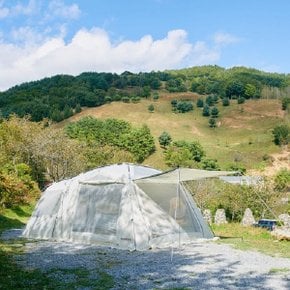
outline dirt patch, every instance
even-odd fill
[[[262,174],[266,176],[272,176],[276,175],[278,171],[284,168],[285,168],[288,170],[290,170],[290,153],[289,148],[285,148],[282,152],[278,153],[271,154],[270,157],[272,160],[272,161],[271,165],[267,166],[263,169]],[[255,175],[260,174],[262,173],[255,170],[251,170],[249,173]]]

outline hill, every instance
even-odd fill
[[[206,151],[208,158],[217,159],[218,163],[224,168],[234,165],[244,166],[248,169],[257,170],[263,170],[272,165],[273,159],[270,155],[276,154],[276,160],[283,149],[273,144],[273,138],[272,131],[275,126],[283,122],[289,117],[287,112],[282,110],[280,101],[272,99],[249,100],[243,104],[237,104],[237,100],[232,100],[230,106],[222,106],[221,101],[216,105],[220,112],[220,116],[217,120],[217,128],[210,128],[208,124],[208,118],[202,116],[202,109],[195,107],[193,111],[186,113],[176,113],[172,112],[171,100],[176,99],[184,99],[196,101],[200,96],[194,93],[189,92],[183,93],[169,93],[163,90],[159,94],[160,98],[156,101],[149,99],[144,99],[137,103],[130,103],[114,102],[95,108],[86,108],[80,113],[56,125],[58,127],[62,127],[71,122],[76,121],[85,116],[91,116],[102,119],[111,118],[117,118],[125,120],[136,126],[147,124],[154,136],[157,149],[155,153],[145,160],[145,164],[158,168],[165,169],[163,154],[163,150],[158,143],[158,138],[163,131],[169,132],[173,140],[188,140],[186,141],[198,140]],[[285,162],[281,162],[280,167],[287,166],[287,147],[283,153]],[[147,108],[150,104],[154,104],[154,112],[150,113]]]

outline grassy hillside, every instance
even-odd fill
[[[172,136],[173,140],[199,140],[206,151],[207,157],[217,159],[221,167],[226,168],[229,164],[238,163],[249,169],[262,169],[267,163],[266,159],[269,154],[281,152],[281,148],[277,147],[273,142],[272,129],[278,124],[285,121],[288,116],[286,112],[281,110],[281,101],[272,99],[248,100],[246,103],[238,105],[234,99],[229,107],[222,107],[221,100],[217,106],[220,112],[220,116],[217,120],[218,127],[214,129],[209,128],[208,123],[208,118],[202,116],[202,110],[195,106],[193,112],[181,114],[172,112],[170,100],[175,99],[190,99],[195,101],[198,97],[197,94],[188,92],[184,93],[176,93],[160,92],[160,97],[158,101],[149,100],[144,99],[137,103],[131,103],[113,102],[100,107],[84,109],[82,112],[56,125],[63,126],[69,122],[75,121],[85,116],[91,116],[102,119],[109,118],[116,118],[125,120],[136,126],[147,124],[155,138],[157,150],[154,154],[147,159],[144,163],[148,165],[163,169],[166,168],[163,159],[163,152],[158,143],[158,137],[165,130]],[[155,110],[152,114],[148,110],[149,104],[154,104]]]

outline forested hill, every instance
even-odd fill
[[[246,99],[255,98],[289,97],[290,75],[270,73],[243,67],[236,67],[229,69],[216,66],[199,66],[180,70],[159,72],[142,73],[134,74],[127,71],[121,74],[89,72],[83,73],[76,77],[68,75],[58,75],[37,81],[22,84],[0,93],[0,113],[4,118],[14,113],[21,117],[30,115],[32,121],[39,121],[45,118],[58,122],[71,116],[80,111],[82,107],[95,107],[112,101],[137,102],[142,98],[147,98],[161,89],[170,92],[182,92],[191,91],[203,95],[215,95],[221,98],[242,98]]]

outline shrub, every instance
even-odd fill
[[[279,125],[274,128],[272,134],[273,132],[274,138],[274,143],[277,145],[286,145],[289,143],[290,135],[290,129],[288,125],[286,124],[281,124],[283,125]]]

